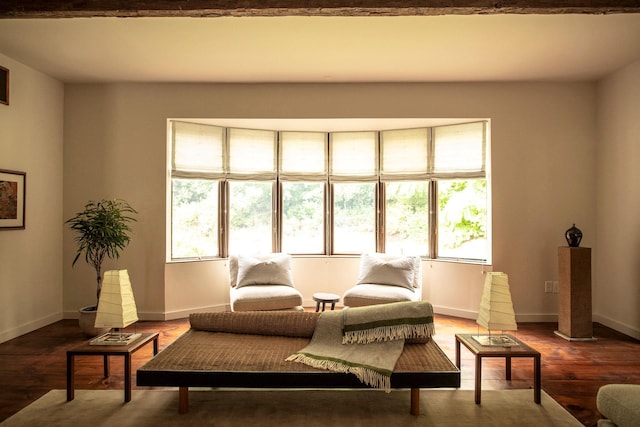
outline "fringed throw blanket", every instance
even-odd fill
[[[433,312],[432,305],[426,301],[419,301],[415,302],[402,302],[376,305],[364,307],[348,308],[343,310],[344,322],[343,343],[367,343],[401,339],[418,339],[431,337],[434,333]]]
[[[342,336],[343,316],[341,311],[328,311],[322,313],[318,320],[315,332],[309,344],[303,349],[287,358],[287,360],[303,363],[313,367],[339,372],[354,374],[361,382],[372,387],[390,391],[390,377],[395,364],[403,349],[404,340],[391,341],[366,344],[358,344],[342,345]]]
[[[430,303],[421,304],[420,309],[413,307],[416,303],[406,302],[397,307],[387,308],[382,305],[324,312],[319,317],[312,340],[306,347],[290,356],[285,360],[303,363],[313,367],[339,372],[354,374],[363,384],[390,392],[391,386],[390,376],[404,347],[404,337],[421,338],[427,333],[429,337],[433,331],[433,317]],[[360,343],[351,340],[345,345],[343,336],[348,318],[350,322],[349,327],[358,330],[365,330],[365,325],[375,324],[375,328],[369,328],[373,334],[379,335],[380,322],[385,322],[385,316],[397,332],[390,333],[385,327],[385,339],[367,339]],[[402,312],[401,322],[394,321],[390,316],[397,316],[398,312]],[[423,323],[412,320],[421,318]],[[355,318],[347,312],[355,312]],[[408,330],[414,328],[417,332]],[[425,327],[425,323],[432,326]]]

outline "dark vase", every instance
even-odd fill
[[[579,247],[582,238],[582,234],[581,230],[576,227],[574,223],[573,226],[567,230],[566,229],[565,236],[569,247]]]

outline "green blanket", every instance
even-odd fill
[[[390,377],[396,362],[403,350],[404,340],[400,340],[362,344],[356,344],[342,345],[342,336],[343,316],[341,311],[328,311],[322,313],[318,320],[315,331],[310,343],[305,348],[290,356],[285,360],[303,363],[313,367],[334,371],[354,374],[361,382],[372,387],[390,391]]]
[[[343,311],[344,320],[343,343],[366,343],[402,339],[429,339],[434,333],[433,312],[432,305],[426,301],[417,301],[415,302],[401,302],[375,305],[363,307],[347,308]]]
[[[361,382],[372,387],[390,391],[390,378],[396,362],[403,350],[405,339],[420,339],[429,338],[433,332],[433,315],[431,304],[427,302],[404,302],[323,312],[318,319],[312,340],[306,347],[290,356],[285,360],[303,363],[313,367],[334,371],[354,374]]]

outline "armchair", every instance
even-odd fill
[[[231,311],[291,310],[302,310],[302,295],[294,286],[291,271],[291,255],[280,253],[261,255],[233,255],[229,257],[230,291],[230,303]]]
[[[596,403],[598,411],[606,418],[600,419],[597,424],[598,427],[617,427],[636,426],[640,425],[640,385],[636,384],[607,384],[599,388],[596,398]]]
[[[356,285],[345,292],[343,296],[343,303],[345,307],[350,306],[354,307],[405,301],[418,301],[422,299],[422,279],[421,258],[417,256],[402,256],[377,253],[373,254],[361,254],[359,276]]]

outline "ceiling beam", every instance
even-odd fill
[[[452,1],[436,0],[244,0],[237,1],[221,0],[1,0],[0,5],[0,18],[68,18],[91,17],[212,17],[235,16],[392,16],[502,14],[591,14],[640,13],[640,0],[456,0]]]

